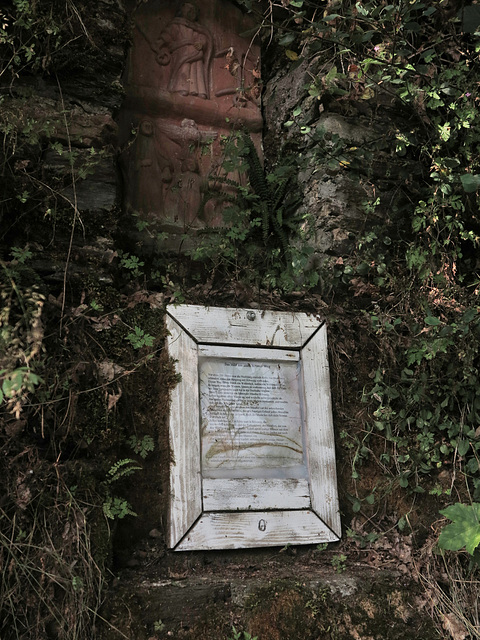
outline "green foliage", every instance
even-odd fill
[[[155,447],[153,438],[147,434],[141,438],[133,435],[128,439],[128,443],[135,453],[139,455],[144,459],[148,456],[149,453],[154,451]]]
[[[139,257],[130,254],[119,250],[118,254],[120,258],[120,265],[129,272],[130,277],[140,277],[143,273],[143,268],[145,265],[144,261],[141,261]]]
[[[346,564],[347,556],[344,554],[339,554],[337,555],[332,557],[331,562],[332,566],[334,569],[336,573],[341,573],[345,571],[346,569]]]
[[[249,632],[245,631],[241,632],[236,630],[236,629],[233,625],[232,628],[232,633],[233,633],[232,637],[227,640],[258,640],[257,636],[253,637]]]
[[[122,519],[128,515],[136,517],[137,515],[132,509],[128,501],[120,497],[115,497],[108,495],[105,500],[103,504],[103,511],[105,516],[109,519]]]
[[[110,468],[107,473],[107,477],[106,482],[109,485],[131,475],[137,471],[142,469],[135,460],[128,458],[124,458],[114,463]]]
[[[0,391],[0,405],[4,400],[7,402],[25,393],[30,393],[34,391],[35,387],[41,383],[42,379],[36,374],[26,367],[20,367],[12,371],[8,371],[4,369],[0,369],[0,379],[2,379],[2,385]]]
[[[0,405],[4,404],[7,410],[19,417],[23,407],[29,396],[42,382],[42,377],[35,369],[39,364],[44,335],[42,316],[45,298],[35,283],[35,274],[25,267],[22,260],[17,260],[17,265],[6,263],[0,260]],[[28,259],[24,252],[20,252],[20,256]]]
[[[372,403],[376,432],[370,433],[354,457],[358,464],[369,456],[369,442],[384,436],[400,456],[383,453],[383,462],[400,466],[399,484],[418,487],[418,474],[439,468],[453,459],[468,460],[468,472],[475,473],[477,439],[475,435],[478,376],[478,321],[465,322],[461,314],[476,314],[479,277],[477,259],[480,235],[477,217],[480,167],[476,121],[478,90],[474,70],[480,45],[478,35],[464,37],[459,19],[445,7],[422,1],[389,5],[373,0],[363,3],[338,3],[323,14],[310,3],[282,3],[286,11],[273,22],[272,33],[294,67],[301,62],[310,63],[307,101],[294,107],[285,124],[291,136],[302,135],[310,165],[355,180],[369,195],[364,205],[369,221],[381,217],[382,221],[359,238],[357,255],[336,262],[330,275],[337,290],[349,285],[354,291],[373,291],[386,318],[381,332],[372,325],[387,353],[395,352],[395,363],[382,361],[372,376],[374,383],[366,392],[365,400]],[[338,112],[351,122],[359,115],[373,130],[354,143],[312,121],[314,109]],[[266,211],[269,193],[253,158],[248,173],[254,192],[261,194],[263,205],[253,218],[264,236],[275,231]],[[418,297],[413,306],[394,317],[384,300],[402,296],[408,281],[417,287]],[[441,302],[442,309],[435,309],[429,294]],[[255,13],[259,3],[249,2],[244,5]],[[310,264],[303,254],[302,269]],[[387,110],[395,109],[395,122]],[[243,224],[252,225],[250,215]],[[458,286],[466,288],[459,297]],[[462,311],[455,318],[454,307]]]
[[[406,260],[410,269],[424,280],[442,271],[460,282],[471,275],[471,268],[475,263],[472,253],[480,244],[480,232],[475,213],[478,207],[480,164],[478,153],[478,135],[475,125],[479,90],[472,74],[480,45],[477,34],[462,38],[461,25],[454,14],[445,19],[446,7],[419,0],[387,6],[377,0],[371,0],[360,5],[348,2],[336,5],[334,10],[321,17],[305,4],[302,11],[289,6],[289,17],[277,34],[281,46],[292,48],[295,42],[306,59],[320,55],[323,63],[317,76],[313,74],[308,94],[323,105],[329,103],[341,110],[343,105],[362,105],[378,118],[379,110],[387,101],[398,109],[398,118],[378,136],[373,133],[355,146],[335,133],[327,133],[319,126],[313,126],[302,108],[297,106],[284,126],[297,128],[310,142],[312,154],[332,171],[342,171],[369,188],[375,202],[385,188],[385,179],[395,179],[397,195],[390,203],[386,225],[392,225],[387,262],[391,258]],[[381,161],[387,165],[386,171],[378,171]],[[387,230],[383,228],[380,244]]]
[[[161,620],[156,620],[154,624],[154,631],[157,632],[162,632],[165,628],[165,623]]]
[[[32,253],[27,247],[23,248],[17,247],[12,247],[11,253],[13,257],[18,263],[23,264],[32,257]]]
[[[119,496],[112,495],[111,485],[131,475],[137,471],[143,469],[133,459],[125,458],[114,463],[107,472],[107,476],[104,484],[105,488],[106,496],[102,506],[105,517],[109,519],[123,519],[128,515],[136,517],[137,515],[133,510],[131,506],[127,500]]]
[[[137,326],[135,326],[134,331],[127,334],[126,339],[132,346],[135,349],[140,349],[145,346],[152,346],[154,342],[154,337],[150,335]]]
[[[373,412],[375,432],[395,446],[398,480],[401,486],[412,486],[417,489],[421,486],[418,474],[425,474],[443,466],[446,461],[456,459],[464,462],[465,470],[471,477],[476,494],[480,488],[477,476],[480,445],[477,430],[480,413],[480,385],[479,353],[480,314],[475,306],[453,315],[449,322],[429,314],[421,321],[408,324],[404,318],[382,320],[377,316],[371,316],[372,326],[382,341],[392,344],[403,344],[403,349],[397,349],[397,361],[401,368],[394,376],[384,364],[376,370],[373,377],[374,384],[364,397],[366,402],[373,401],[375,408]]]
[[[242,154],[245,158],[248,169],[249,184],[257,197],[254,201],[259,211],[263,242],[267,244],[271,233],[276,237],[284,252],[288,252],[287,236],[284,227],[284,213],[288,214],[285,217],[285,223],[290,222],[288,207],[292,209],[290,213],[291,219],[296,202],[289,201],[286,195],[291,184],[292,174],[292,167],[278,167],[274,173],[266,176],[254,144],[249,136],[243,135],[240,139],[243,145]],[[251,214],[255,218],[256,211]]]
[[[365,331],[376,350],[377,365],[370,371],[371,383],[365,384],[363,398],[370,415],[361,432],[347,433],[342,443],[351,456],[353,481],[359,480],[363,463],[376,460],[394,484],[420,494],[426,477],[453,464],[462,466],[477,499],[480,495],[478,426],[480,417],[480,334],[478,254],[480,235],[477,213],[480,203],[480,163],[477,118],[479,95],[475,67],[480,49],[478,25],[466,35],[459,17],[441,4],[419,1],[386,5],[376,0],[363,3],[341,2],[322,14],[311,5],[287,7],[286,16],[275,36],[293,65],[310,62],[309,98],[294,107],[285,124],[290,136],[302,137],[312,166],[326,168],[330,174],[356,182],[368,195],[364,205],[368,225],[353,256],[339,258],[328,273],[335,292],[358,296],[357,310],[364,301]],[[321,111],[341,114],[348,123],[358,118],[366,126],[354,144],[347,134],[328,131],[312,117],[312,103]],[[355,513],[369,504],[365,497],[352,497],[352,508]]]
[[[238,133],[224,140],[224,158],[220,174],[210,175],[210,187],[205,196],[205,204],[210,200],[224,203],[222,213],[226,227],[205,231],[199,234],[200,240],[197,245],[189,254],[195,262],[202,263],[212,276],[232,278],[249,286],[259,287],[267,290],[290,291],[294,289],[311,288],[318,283],[318,274],[310,265],[313,249],[307,242],[311,232],[311,218],[308,213],[299,211],[299,198],[295,188],[294,176],[298,170],[291,160],[278,165],[269,173],[265,172],[252,139],[244,133]],[[229,175],[236,175],[237,179],[230,178]]]
[[[366,534],[361,534],[348,528],[346,532],[348,538],[356,541],[360,548],[364,548],[371,544],[376,542],[381,536],[375,532],[370,532]]]
[[[38,3],[27,0],[13,0],[12,4],[8,7],[0,9],[0,46],[4,63],[0,75],[8,73],[14,75],[27,70],[32,71],[40,71],[48,66],[52,53],[61,46],[65,34],[62,30],[63,26],[58,20],[58,13],[52,11]]]
[[[438,544],[441,549],[458,551],[465,547],[470,556],[474,554],[480,542],[480,503],[473,503],[469,505],[460,503],[456,503],[439,512],[452,521],[444,527],[438,539]]]

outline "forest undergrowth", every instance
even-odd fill
[[[0,160],[0,572],[0,637],[5,638],[92,638],[101,625],[105,585],[115,564],[115,534],[120,523],[143,509],[130,498],[127,479],[146,468],[162,484],[166,469],[157,470],[151,454],[169,456],[159,433],[157,416],[166,416],[169,389],[178,379],[163,349],[165,304],[183,302],[298,310],[321,314],[329,323],[331,371],[339,461],[342,510],[346,532],[338,567],[367,554],[372,566],[387,566],[393,559],[425,587],[427,608],[453,640],[480,637],[477,609],[480,496],[480,282],[478,200],[480,181],[478,110],[480,33],[474,4],[428,1],[388,2],[240,1],[256,19],[267,57],[279,56],[292,74],[303,63],[309,67],[303,95],[279,134],[281,152],[266,151],[264,170],[248,137],[239,132],[225,142],[225,162],[246,175],[245,184],[229,185],[224,227],[203,235],[188,255],[144,255],[117,234],[116,210],[106,217],[107,246],[79,262],[75,250],[95,234],[96,217],[77,209],[76,188],[112,150],[106,146],[80,150],[70,136],[65,104],[52,119],[41,118],[32,107],[32,82],[39,78],[55,87],[62,106],[62,77],[75,55],[92,65],[101,57],[88,2],[15,0],[0,9]],[[315,220],[302,207],[301,172],[311,167],[357,184],[364,194],[365,226],[348,255],[318,256],[312,237]],[[327,131],[310,115],[331,112],[372,127],[381,120],[383,131],[355,144]],[[44,165],[47,152],[63,157],[65,170],[59,175]],[[152,379],[161,399],[152,400]]]

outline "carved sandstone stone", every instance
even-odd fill
[[[120,118],[120,164],[124,181],[126,210],[152,225],[157,230],[179,232],[193,228],[221,225],[224,200],[220,193],[223,176],[241,182],[238,172],[227,172],[222,168],[225,141],[237,128],[248,131],[259,149],[261,142],[262,118],[260,108],[260,49],[252,38],[252,24],[249,18],[227,0],[206,0],[201,3],[151,0],[138,8],[134,15],[134,36],[125,79],[126,97]]]

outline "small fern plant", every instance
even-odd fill
[[[104,482],[105,492],[105,498],[102,506],[105,517],[112,520],[117,519],[122,519],[128,515],[133,516],[137,516],[130,504],[127,500],[121,497],[112,495],[111,485],[116,482],[131,475],[142,468],[136,461],[130,458],[124,458],[114,463],[107,472],[107,476]]]
[[[287,195],[291,186],[292,176],[291,167],[284,167],[279,171],[266,175],[254,144],[250,136],[242,133],[243,153],[248,169],[248,178],[253,191],[258,196],[257,205],[258,213],[260,214],[263,240],[265,245],[272,236],[279,241],[284,252],[288,251],[287,218],[285,214],[290,212],[291,199]]]
[[[109,484],[116,482],[122,478],[127,477],[131,475],[137,471],[142,469],[135,460],[129,458],[125,458],[116,462],[112,465],[107,473],[106,483]]]
[[[231,211],[248,211],[250,218],[250,229],[254,230],[261,226],[263,243],[279,244],[285,254],[288,250],[288,238],[291,232],[295,232],[298,221],[295,214],[299,202],[293,186],[294,169],[292,165],[280,165],[270,173],[266,173],[252,139],[247,132],[237,132],[234,139],[226,140],[226,157],[221,168],[228,173],[234,171],[248,174],[249,189],[239,182],[224,175],[211,176],[210,181],[215,187],[206,191],[200,212],[203,212],[206,203],[211,199],[231,204],[224,211],[226,222],[230,222]]]

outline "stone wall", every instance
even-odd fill
[[[263,100],[265,120],[264,142],[270,162],[276,163],[286,154],[297,156],[301,169],[298,180],[303,197],[302,210],[313,217],[314,234],[311,241],[319,257],[348,255],[354,250],[357,237],[376,220],[368,219],[362,204],[371,195],[368,182],[355,180],[337,163],[331,161],[327,151],[334,146],[332,138],[337,135],[341,145],[357,146],[382,135],[384,124],[378,114],[365,114],[366,105],[361,105],[363,113],[352,104],[328,100],[328,91],[312,96],[309,91],[314,80],[321,81],[332,65],[317,56],[298,65],[288,62],[275,71],[267,82]],[[324,152],[319,154],[317,132],[322,132]],[[280,50],[276,55],[285,57],[284,51]]]
[[[107,274],[113,258],[113,236],[117,229],[121,204],[121,191],[117,168],[117,117],[123,98],[122,78],[129,35],[129,14],[120,1],[108,0],[93,3],[86,0],[79,11],[65,17],[69,42],[44,63],[50,65],[47,73],[23,74],[3,90],[5,122],[13,112],[20,128],[31,127],[30,140],[28,132],[22,147],[16,150],[14,186],[22,183],[36,206],[39,199],[44,202],[28,215],[28,224],[12,225],[15,215],[25,216],[21,210],[12,210],[9,227],[3,219],[4,241],[17,244],[28,243],[34,254],[32,266],[50,283],[63,283],[66,256],[70,253],[68,277],[80,280],[93,262],[101,268],[96,277],[112,278]],[[32,201],[25,206],[32,209]]]

